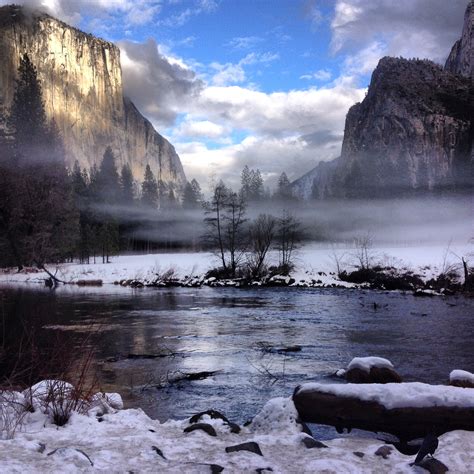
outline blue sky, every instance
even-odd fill
[[[379,59],[385,55],[428,58],[443,64],[453,43],[460,35],[467,0],[128,0],[24,0],[26,4],[45,9],[50,13],[93,34],[115,42],[121,49],[124,90],[142,112],[176,147],[189,179],[196,177],[205,188],[211,177],[224,179],[234,186],[238,185],[240,170],[246,165],[260,169],[270,187],[284,170],[293,180],[311,169],[320,161],[332,159],[340,154],[345,116],[350,106],[363,99],[371,74]]]

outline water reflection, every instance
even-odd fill
[[[94,293],[70,290],[54,292],[40,289],[6,288],[0,290],[8,342],[12,344],[27,326],[36,328],[41,346],[45,346],[58,337],[77,347],[83,342],[85,332],[92,336],[87,343],[96,349],[95,362],[98,367],[103,390],[122,392],[129,406],[139,406],[158,419],[182,417],[211,407],[222,410],[240,423],[254,414],[272,396],[289,396],[296,385],[305,381],[327,377],[356,356],[375,355],[391,359],[405,379],[444,384],[450,371],[455,368],[474,370],[474,355],[471,348],[474,337],[474,300],[460,298],[437,298],[421,299],[402,294],[336,290],[261,289],[249,290],[204,288],[200,289],[120,290],[104,288]],[[199,381],[185,381],[158,389],[153,387],[164,383],[178,372],[214,371],[218,371],[214,377]],[[299,345],[303,350],[293,353],[262,353],[263,343],[275,346]],[[161,358],[128,359],[128,354],[143,355],[170,354]]]

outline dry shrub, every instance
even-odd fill
[[[5,419],[2,424],[2,436],[7,436],[20,424],[27,413],[38,409],[50,416],[52,422],[60,427],[66,424],[73,412],[83,413],[87,411],[93,396],[97,391],[98,381],[94,368],[94,349],[89,340],[99,330],[89,333],[85,332],[81,340],[75,343],[58,330],[55,335],[46,347],[39,345],[38,335],[34,330],[26,329],[16,347],[3,348],[0,352],[0,393],[4,395],[0,416]],[[4,398],[14,390],[24,390],[21,403]]]
[[[17,430],[21,425],[28,411],[23,398],[20,393],[14,391],[0,390],[0,439],[4,440],[13,438]]]

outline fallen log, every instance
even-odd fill
[[[93,279],[89,280],[77,280],[76,283],[77,286],[101,286],[103,285],[103,281],[100,279]]]
[[[340,432],[346,429],[350,430],[354,428],[375,432],[381,432],[393,434],[403,442],[426,436],[430,431],[438,435],[455,430],[463,430],[474,431],[474,389],[446,386],[436,386],[416,382],[412,383],[397,383],[361,385],[355,384],[327,384],[311,383],[296,388],[293,397],[293,401],[302,421],[333,426]]]

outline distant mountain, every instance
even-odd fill
[[[17,70],[21,54],[26,52],[37,69],[41,81],[46,112],[49,119],[55,119],[65,141],[68,164],[72,165],[76,158],[84,168],[100,161],[107,145],[111,146],[117,158],[118,166],[129,163],[135,178],[142,181],[145,168],[148,163],[157,178],[180,190],[187,181],[181,162],[173,146],[155,130],[150,122],[143,117],[131,101],[123,95],[120,50],[113,44],[82,32],[48,15],[15,6],[0,7],[0,113],[4,115],[10,106],[13,97]]]
[[[347,114],[341,156],[334,161],[321,163],[308,173],[291,184],[292,192],[300,198],[368,198],[410,194],[441,190],[474,190],[474,168],[473,140],[474,134],[473,41],[474,6],[471,1],[467,7],[462,37],[454,46],[444,68],[428,60],[410,60],[386,57],[381,59],[372,76],[367,95],[363,101],[354,105]]]

